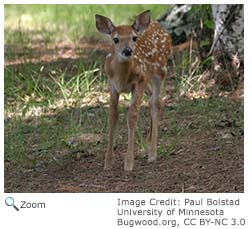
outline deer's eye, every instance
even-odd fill
[[[113,40],[115,44],[119,43],[119,39],[116,37],[114,38],[113,39]]]
[[[137,36],[133,36],[132,40],[135,42],[137,41]]]

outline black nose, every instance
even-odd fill
[[[132,54],[132,49],[128,47],[126,48],[122,51],[122,55],[123,55],[127,57],[131,56]]]

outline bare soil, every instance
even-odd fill
[[[242,141],[235,149],[230,142],[221,151],[216,145],[217,137],[206,134],[205,136],[196,134],[185,137],[181,143],[176,148],[169,157],[165,156],[161,156],[155,163],[147,163],[146,157],[137,157],[135,161],[135,167],[133,172],[123,172],[123,158],[126,146],[117,148],[115,152],[115,163],[114,168],[109,171],[103,171],[103,158],[98,155],[90,154],[79,157],[67,157],[59,163],[52,163],[44,168],[37,171],[33,169],[20,169],[10,166],[5,170],[5,191],[8,192],[107,192],[244,192],[243,150],[237,151],[237,147],[241,150],[243,146]]]

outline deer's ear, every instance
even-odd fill
[[[96,21],[96,28],[97,28],[99,32],[106,34],[110,34],[109,35],[114,31],[115,27],[110,19],[106,17],[99,15],[95,15]]]
[[[151,15],[150,10],[146,10],[148,11],[145,11],[136,17],[136,18],[132,26],[134,30],[138,31],[142,31],[146,29],[150,23],[151,21]]]

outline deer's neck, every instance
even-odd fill
[[[106,69],[108,70],[110,74],[108,74],[109,76],[111,86],[113,86],[116,90],[118,93],[125,92],[129,92],[136,81],[136,77],[134,73],[134,59],[132,58],[131,60],[123,62],[119,62],[119,60],[114,56],[111,60],[110,64],[107,65],[110,66]]]
[[[129,78],[130,78],[132,74],[133,64],[133,58],[130,60],[123,62],[119,62],[118,58],[115,57],[113,61],[114,69],[114,76],[117,77],[120,81],[124,81],[127,82]]]

